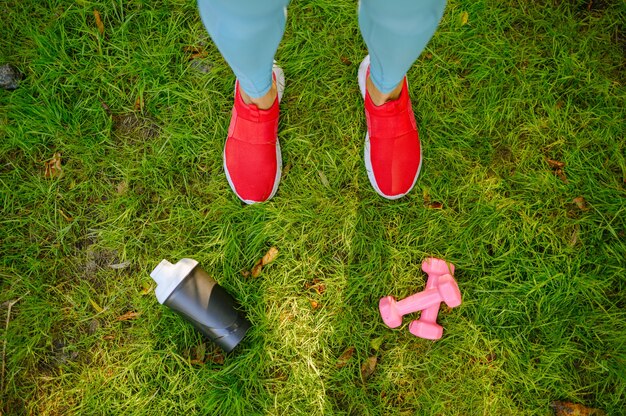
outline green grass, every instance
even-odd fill
[[[0,326],[6,353],[0,413],[8,415],[166,414],[547,415],[552,401],[565,400],[604,410],[609,415],[626,414],[626,158],[625,154],[626,108],[626,4],[622,1],[450,1],[438,32],[408,75],[424,149],[424,168],[413,193],[397,202],[382,200],[370,187],[361,158],[365,122],[356,79],[358,64],[367,51],[358,33],[355,1],[293,2],[277,58],[288,76],[279,134],[286,168],[277,195],[270,203],[244,207],[229,189],[220,164],[231,104],[234,77],[205,32],[192,1],[26,1],[4,0],[0,37],[0,64],[12,63],[26,75],[17,91],[0,91],[0,304]],[[200,348],[216,353],[191,327],[142,290],[152,282],[148,274],[163,257],[174,261],[192,256],[240,301],[254,327],[247,338],[223,363],[190,364]],[[414,338],[408,331],[408,321],[400,330],[388,330],[378,317],[377,302],[382,295],[405,296],[425,286],[420,261],[433,254],[455,263],[464,305],[440,314],[445,337],[437,343]],[[281,253],[257,280],[242,276],[271,245]],[[56,151],[62,155],[63,178],[44,178],[44,164]],[[359,367],[370,355],[379,358],[374,374],[363,381]],[[188,46],[204,48],[209,55],[198,60],[206,74],[189,61]],[[96,29],[92,9],[100,10],[105,26],[104,37]],[[565,162],[563,182],[546,160]],[[349,346],[356,351],[344,367],[336,361]],[[327,287],[322,294],[306,288],[315,278]],[[140,312],[139,318],[121,323],[116,318],[129,311]],[[425,199],[442,203],[442,210],[425,207]],[[131,265],[117,271],[108,265],[125,261]],[[581,210],[573,199],[582,196],[587,205]],[[137,96],[145,102],[142,110],[134,109]],[[461,25],[461,12],[468,12],[468,24]]]

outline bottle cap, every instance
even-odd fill
[[[197,266],[198,262],[194,259],[184,258],[175,264],[171,263],[165,259],[160,262],[150,274],[151,278],[157,283],[155,294],[160,304],[163,304],[165,301],[176,288],[191,271]]]

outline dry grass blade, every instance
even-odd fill
[[[104,27],[99,11],[98,11],[94,9],[93,13],[98,31],[101,34],[99,35],[104,35]]]

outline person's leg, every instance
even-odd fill
[[[364,98],[368,132],[365,141],[364,157],[369,180],[376,191],[385,198],[396,199],[406,195],[415,185],[421,166],[421,149],[417,127],[412,109],[405,75],[433,35],[445,8],[445,0],[362,0],[359,7],[359,20],[361,31],[370,52],[359,67],[359,85]]]
[[[213,41],[235,74],[243,91],[244,101],[261,98],[268,94],[272,87],[272,70],[273,60],[279,43],[283,36],[286,18],[286,6],[290,0],[198,0],[198,5],[201,18]],[[264,107],[269,107],[273,101]]]
[[[359,22],[362,35],[370,55],[370,80],[374,87],[382,94],[391,94],[395,92],[396,99],[399,94],[399,86],[408,70],[419,56],[433,35],[444,12],[446,0],[389,0],[385,1],[371,0],[362,0],[359,9]]]
[[[229,185],[238,197],[246,203],[264,202],[275,194],[281,174],[281,153],[277,135],[279,115],[279,103],[284,85],[284,77],[281,69],[273,65],[273,59],[284,32],[288,0],[198,0],[200,15],[213,41],[237,77],[233,110],[223,155],[225,172]]]

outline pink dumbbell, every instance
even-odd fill
[[[449,275],[445,275],[440,277],[436,288],[428,289],[410,296],[400,301],[396,301],[392,296],[383,297],[379,302],[379,309],[383,320],[386,325],[391,328],[395,328],[401,325],[403,315],[426,309],[431,306],[437,305],[441,302],[445,303],[450,307],[457,307],[461,302],[461,295],[456,281]]]
[[[409,326],[409,331],[415,336],[426,339],[435,340],[442,338],[443,328],[436,322],[440,304],[435,304],[422,311],[419,319],[411,322]],[[451,276],[454,274],[455,266],[440,259],[434,258],[427,258],[422,264],[422,269],[428,276],[426,285],[426,289],[431,289],[437,287],[439,279],[443,276]]]

